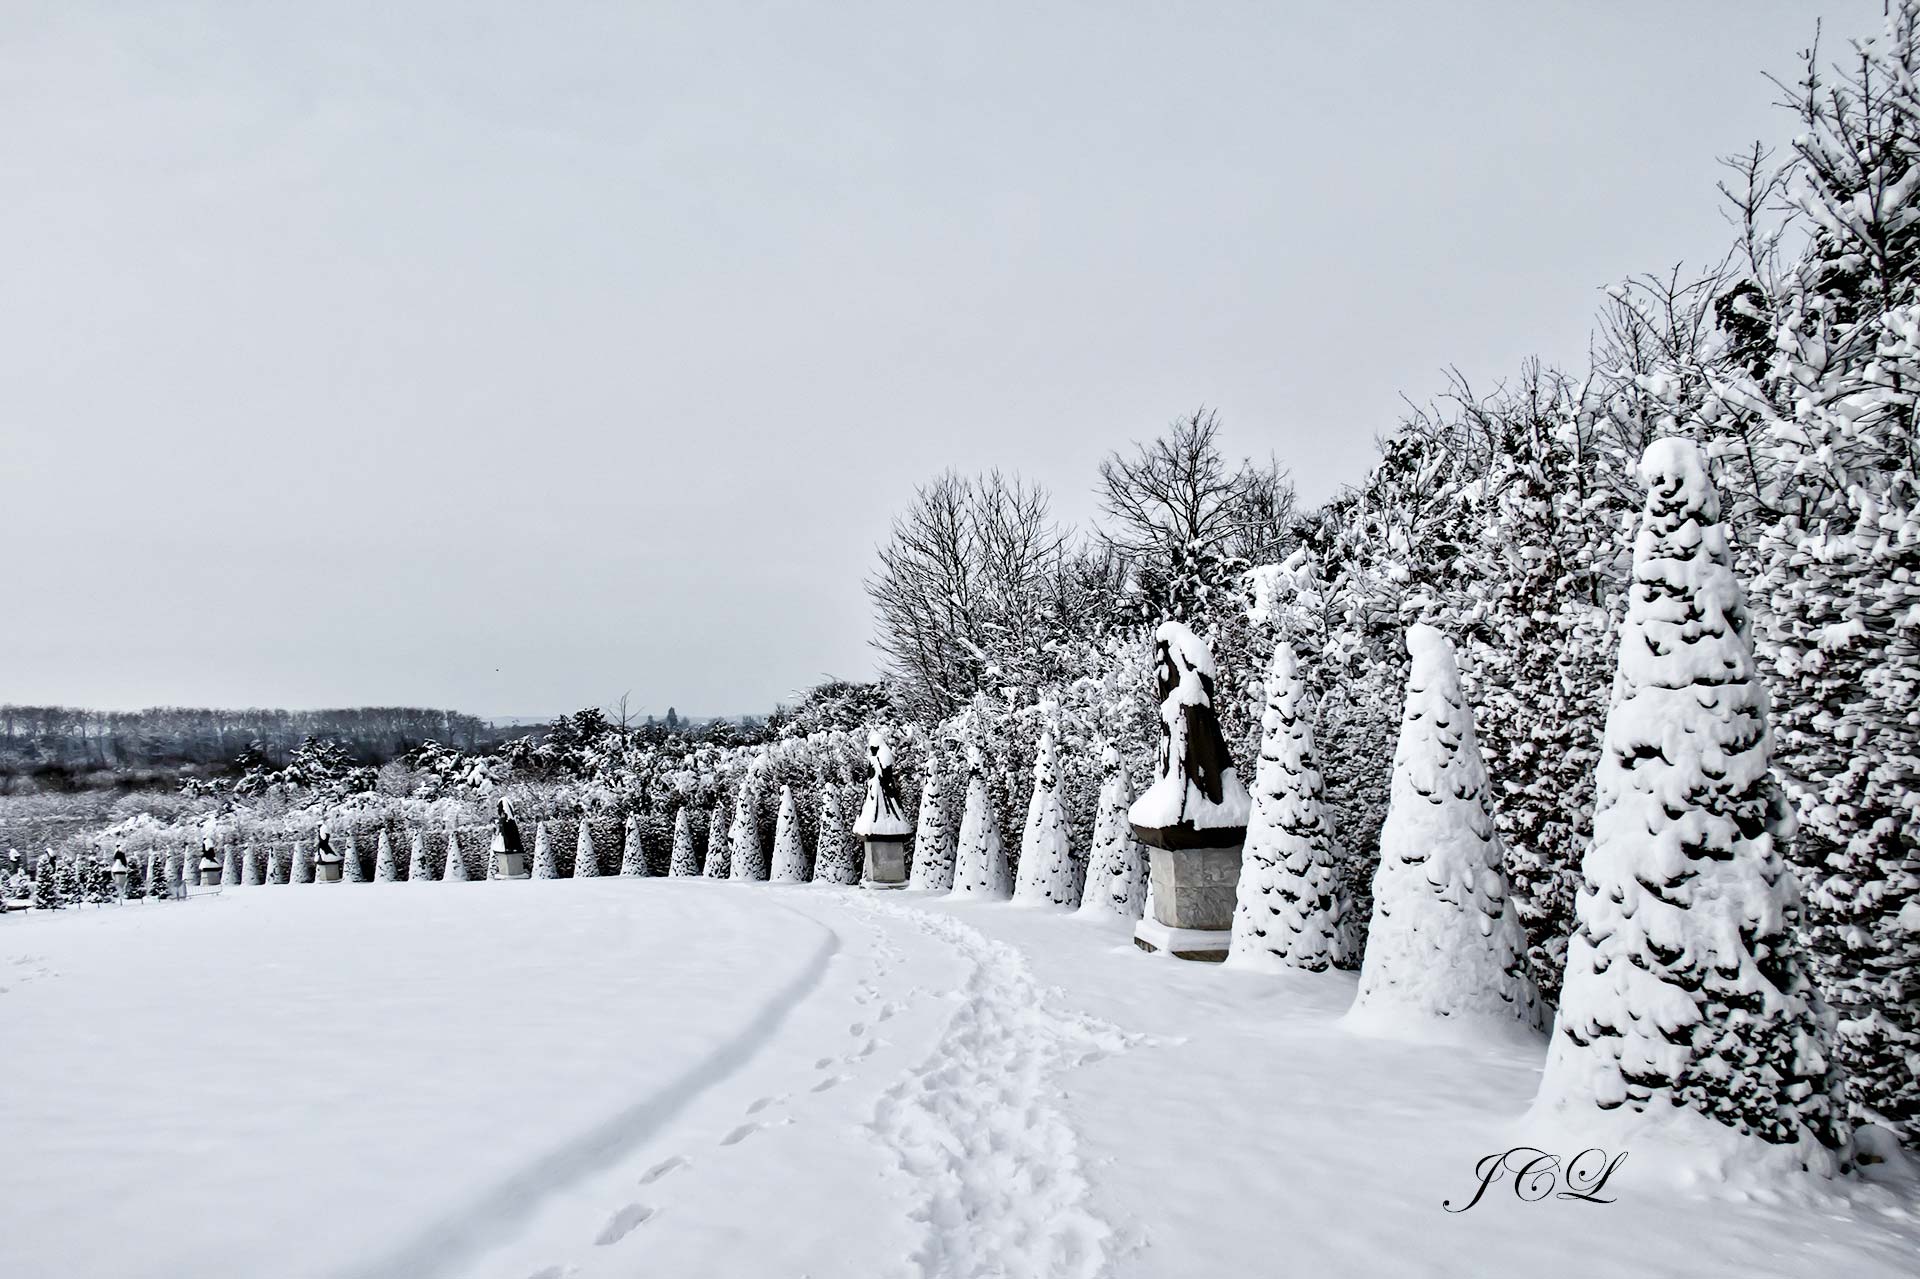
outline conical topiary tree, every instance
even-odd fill
[[[395,882],[397,875],[394,854],[389,834],[383,825],[379,832],[376,849],[374,876],[374,882]]]
[[[35,868],[33,899],[34,907],[41,910],[58,910],[71,904],[53,854],[49,850],[39,858]]]
[[[243,847],[241,854],[242,864],[242,886],[261,886],[263,879],[259,851],[255,845],[248,844]]]
[[[172,895],[166,872],[166,863],[164,855],[154,850],[150,850],[145,861],[144,896],[154,900],[166,900]]]
[[[357,832],[349,828],[343,855],[343,877],[346,882],[366,882],[367,878],[357,838]]]
[[[730,857],[727,836],[728,823],[724,804],[715,802],[709,818],[707,845],[702,873],[708,878],[727,879],[730,872]]]
[[[752,782],[751,778],[744,780],[737,794],[735,810],[728,831],[728,845],[730,856],[729,878],[736,880],[759,881],[768,878],[768,864],[766,854],[761,844],[759,820],[755,808]]]
[[[1341,905],[1337,895],[1340,855],[1319,769],[1307,692],[1291,643],[1277,643],[1268,671],[1260,753],[1239,880],[1228,964],[1276,972],[1289,968],[1323,972],[1336,958]]]
[[[424,829],[416,826],[411,832],[407,876],[408,882],[420,882],[430,878],[430,873]]]
[[[1490,812],[1487,781],[1450,643],[1435,628],[1417,623],[1405,635],[1411,662],[1399,741],[1394,758],[1389,809],[1380,838],[1380,862],[1373,880],[1373,916],[1350,1026],[1367,1030],[1424,1032],[1442,1024],[1489,1023],[1540,1029],[1544,1017],[1535,985],[1525,966],[1526,937],[1508,892],[1501,847]]]
[[[601,877],[598,854],[592,839],[590,823],[587,817],[583,814],[579,822],[577,834],[573,876],[577,878],[584,877]]]
[[[909,888],[944,894],[951,890],[954,876],[954,841],[947,810],[947,777],[939,751],[929,749],[913,847],[913,859],[909,879]]]
[[[239,886],[241,879],[237,848],[230,845],[221,850],[221,877],[220,882],[222,887],[232,887]]]
[[[776,882],[798,883],[807,881],[807,861],[801,840],[796,809],[790,786],[782,786],[774,841],[772,879]]]
[[[442,869],[442,880],[447,881],[466,881],[470,878],[459,841],[457,829],[452,819],[449,818],[446,835],[447,846],[445,863]]]
[[[306,884],[314,882],[314,867],[312,856],[304,841],[296,840],[293,846],[290,884]]]
[[[547,826],[543,820],[536,824],[536,836],[531,877],[535,879],[552,879],[558,877],[558,870],[553,854]]]
[[[674,822],[669,869],[669,875],[676,877],[691,877],[701,874],[700,860],[695,848],[692,831],[689,806],[683,803],[676,813]]]
[[[275,843],[269,843],[266,855],[265,882],[268,885],[279,885],[287,882],[287,870],[283,863],[279,845]],[[148,878],[151,878],[152,872],[150,865]]]
[[[1770,777],[1769,699],[1755,667],[1744,591],[1736,578],[1705,459],[1691,442],[1668,437],[1648,447],[1639,468],[1648,490],[1634,552],[1628,610],[1596,782],[1594,837],[1585,857],[1559,1012],[1537,1104],[1577,1120],[1617,1109],[1669,1117],[1682,1108],[1797,1153],[1803,1166],[1830,1172],[1842,1162],[1830,1152],[1844,1148],[1839,1083],[1830,1052],[1830,1019],[1814,991],[1799,939],[1798,888],[1774,841],[1791,828],[1783,798]]]
[[[1026,824],[1022,836],[1018,876],[1013,895],[1014,902],[1031,905],[1073,906],[1074,872],[1071,844],[1059,793],[1059,761],[1052,731],[1042,731],[1033,768],[1034,781]]]
[[[1088,876],[1079,910],[1082,915],[1141,919],[1146,899],[1146,871],[1144,854],[1132,831],[1127,812],[1133,799],[1130,777],[1118,748],[1109,743],[1102,750],[1103,779],[1098,799],[1094,835],[1088,863]]]
[[[987,785],[985,759],[978,747],[970,744],[968,748],[968,778],[965,805],[956,851],[956,866],[953,892],[958,895],[1005,898],[1010,894],[1010,872]]]
[[[822,790],[815,860],[814,878],[816,882],[847,886],[859,884],[861,868],[848,835],[842,809],[836,788],[831,783]]]
[[[624,877],[644,877],[649,875],[650,871],[641,838],[638,815],[630,812],[626,818],[623,830],[622,857],[619,874]]]

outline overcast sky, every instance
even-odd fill
[[[0,7],[0,234],[7,263],[0,317],[1,700],[111,706],[428,704],[490,714],[550,714],[631,694],[645,710],[760,711],[822,676],[872,673],[863,579],[892,512],[941,467],[1015,469],[1051,488],[1062,518],[1085,520],[1097,459],[1202,402],[1220,410],[1234,451],[1278,454],[1313,501],[1361,475],[1406,396],[1432,396],[1449,364],[1490,383],[1531,354],[1576,359],[1605,284],[1724,247],[1714,157],[1791,131],[1762,72],[1787,75],[1823,13],[1829,49],[1879,28],[1880,0],[1389,4],[345,4],[119,5],[11,0]]]

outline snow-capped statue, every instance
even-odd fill
[[[1155,634],[1155,663],[1160,704],[1161,730],[1156,781],[1131,805],[1128,816],[1140,841],[1162,849],[1235,846],[1244,839],[1251,797],[1235,771],[1214,707],[1216,671],[1210,648],[1182,622],[1163,622]]]
[[[865,882],[871,887],[893,888],[904,887],[907,881],[905,847],[915,828],[902,799],[894,765],[894,752],[885,730],[877,728],[869,732],[868,757],[871,770],[863,806],[854,825],[854,833],[865,842]]]
[[[490,853],[491,861],[491,875],[498,878],[517,879],[529,877],[525,850],[515,816],[513,801],[503,797],[499,802]]]
[[[313,877],[315,882],[339,882],[342,877],[344,857],[334,848],[330,826],[323,822],[318,828],[316,836],[316,850],[313,860]]]

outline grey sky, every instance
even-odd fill
[[[1420,4],[109,5],[11,2],[0,9],[0,234],[9,268],[0,320],[0,510],[7,532],[0,700],[91,704],[444,704],[484,714],[551,713],[632,693],[646,710],[758,710],[827,672],[857,678],[872,670],[862,579],[892,511],[939,468],[1014,468],[1050,486],[1062,517],[1084,519],[1098,457],[1202,402],[1219,408],[1235,451],[1278,453],[1313,500],[1361,474],[1404,394],[1430,396],[1449,363],[1488,383],[1531,354],[1581,352],[1600,288],[1621,276],[1722,249],[1714,157],[1790,131],[1761,72],[1787,75],[1823,13],[1828,51],[1879,29],[1879,0]]]

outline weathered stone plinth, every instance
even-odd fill
[[[494,852],[496,877],[502,879],[529,879],[530,874],[524,852]]]
[[[901,889],[907,886],[907,871],[905,854],[906,838],[884,838],[870,835],[865,841],[865,853],[863,887],[875,889]]]
[[[1136,926],[1135,941],[1143,950],[1168,952],[1180,958],[1217,962],[1225,959],[1229,945],[1243,846],[1237,842],[1227,847],[1189,848],[1149,848],[1153,914]]]
[[[343,872],[342,863],[337,861],[317,862],[314,867],[314,874],[315,882],[328,883],[341,882]]]

